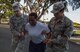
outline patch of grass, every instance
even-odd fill
[[[76,33],[74,34],[79,34],[80,36],[80,30],[78,30],[74,32]]]
[[[73,26],[75,27],[79,27],[80,25],[79,23],[74,22]]]
[[[69,41],[76,42],[80,42],[80,40],[69,39],[71,40]]]
[[[77,30],[73,32],[73,36],[80,36],[80,30]]]

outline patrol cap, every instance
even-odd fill
[[[16,3],[13,3],[12,7],[14,11],[20,10],[21,8],[19,3],[18,2],[14,2]]]
[[[59,2],[54,3],[53,8],[51,12],[52,13],[56,13],[63,9],[65,7],[63,2],[61,1]]]

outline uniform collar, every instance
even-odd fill
[[[23,15],[22,13],[19,17],[23,17]],[[13,16],[17,17],[16,15]]]
[[[54,17],[54,21],[56,22],[62,22],[63,24],[64,20],[64,16],[60,19],[59,19],[56,21],[56,17]]]

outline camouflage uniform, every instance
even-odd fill
[[[51,37],[52,41],[52,44],[50,48],[51,48],[52,52],[67,52],[69,47],[68,48],[69,44],[68,46],[68,40],[72,34],[73,30],[73,25],[72,21],[65,16],[63,18],[56,21],[54,20],[57,18],[54,17],[51,19],[49,23],[49,27],[52,33],[52,39]]]
[[[25,15],[23,15],[19,17],[16,17],[15,15],[11,17],[10,20],[10,27],[12,34],[12,46],[11,44],[12,48],[12,52],[22,52],[24,45],[24,39],[25,41],[24,37],[20,39],[18,38],[20,38],[19,35],[20,33],[24,31],[24,27],[28,20],[27,16]]]

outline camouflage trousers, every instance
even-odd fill
[[[48,48],[48,52],[68,52],[68,50],[66,50],[63,48],[59,48],[51,47],[53,48],[48,47],[47,50]]]
[[[24,46],[24,41],[26,40],[22,40],[20,41],[16,40],[16,38],[13,38],[12,40],[11,47],[11,51],[14,52],[23,52]]]
[[[68,52],[68,51],[60,49],[59,50],[55,49],[51,49],[52,52]]]

